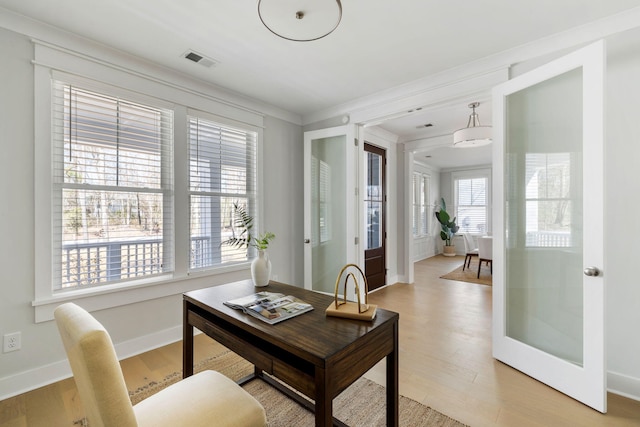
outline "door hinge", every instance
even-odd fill
[[[354,138],[354,145],[357,147],[359,144],[359,142],[357,138]]]
[[[354,244],[357,245],[359,244],[359,239],[360,238],[356,237],[354,239]]]

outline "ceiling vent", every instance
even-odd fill
[[[427,123],[425,124],[424,124],[416,126],[416,129],[424,128],[428,128],[433,126],[433,124],[431,123]]]
[[[192,50],[189,50],[182,55],[182,56],[188,60],[203,66],[207,68],[211,68],[211,67],[216,65],[220,62],[208,57],[203,55]]]

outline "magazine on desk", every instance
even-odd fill
[[[224,302],[224,304],[232,308],[241,310],[246,313],[267,323],[274,324],[307,312],[313,310],[313,306],[293,296],[279,293],[265,292],[259,292],[254,294],[244,297]]]

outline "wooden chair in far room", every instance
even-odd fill
[[[472,236],[468,233],[463,233],[463,239],[465,247],[465,254],[466,252],[465,260],[463,266],[463,272],[465,268],[470,268],[470,264],[472,257],[478,256],[478,248],[474,241]]]
[[[88,423],[91,427],[114,426],[122,427],[147,426],[248,426],[263,427],[267,425],[265,411],[258,401],[233,381],[218,372],[207,370],[184,379],[167,387],[137,404],[132,405],[117,356],[108,332],[91,314],[73,303],[65,303],[55,309],[54,315],[71,367]]]
[[[479,278],[481,266],[483,261],[490,267],[490,271],[492,275],[492,237],[480,237],[478,240],[478,252],[479,262],[477,278]]]

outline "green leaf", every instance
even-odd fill
[[[267,232],[258,237],[252,236],[251,231],[253,227],[254,218],[246,212],[245,206],[240,205],[237,201],[233,203],[233,208],[234,220],[231,227],[232,237],[222,242],[221,245],[227,245],[240,248],[253,246],[259,250],[266,250],[271,240],[275,239],[275,233]]]
[[[441,224],[446,224],[449,222],[450,218],[449,214],[446,211],[442,210],[437,213],[438,220],[439,220]]]

